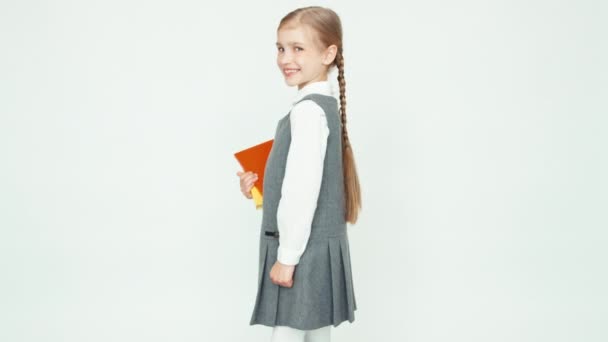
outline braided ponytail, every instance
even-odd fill
[[[344,58],[341,46],[335,58],[335,64],[338,69],[338,80],[340,92],[340,105],[342,133],[342,141],[343,163],[346,215],[345,220],[353,224],[357,221],[359,209],[361,208],[361,195],[360,186],[356,169],[352,147],[348,138],[346,114],[346,103],[345,90],[346,84],[344,76]]]

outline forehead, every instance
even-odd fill
[[[297,26],[291,26],[282,28],[277,31],[277,45],[314,45],[313,35],[311,30],[305,25],[299,25]]]

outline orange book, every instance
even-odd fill
[[[255,181],[251,191],[254,201],[257,210],[262,207],[263,199],[263,188],[264,172],[267,160],[271,150],[274,139],[272,139],[242,150],[233,154],[242,167],[245,172],[250,171],[258,175],[258,179]]]

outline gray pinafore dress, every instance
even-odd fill
[[[342,322],[347,320],[352,323],[355,319],[354,312],[357,309],[353,285],[347,229],[345,218],[344,187],[343,179],[341,122],[336,97],[315,93],[305,96],[297,102],[312,100],[325,110],[329,131],[321,185],[307,246],[295,268],[293,286],[289,288],[273,284],[269,275],[272,267],[276,261],[279,243],[277,221],[276,216],[291,138],[290,112],[278,121],[273,144],[265,168],[263,191],[263,210],[259,244],[259,267],[258,288],[250,325],[259,324],[270,326],[286,326],[303,330],[311,330],[330,325],[337,326]]]

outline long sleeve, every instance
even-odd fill
[[[322,179],[324,162],[329,131],[324,110],[312,100],[305,100],[297,104],[292,108],[290,116],[291,132],[291,140],[286,162],[285,172],[277,212],[277,221],[279,233],[279,243],[277,259],[280,263],[287,265],[298,265],[301,256],[304,252],[310,235],[312,222],[317,205]]]

